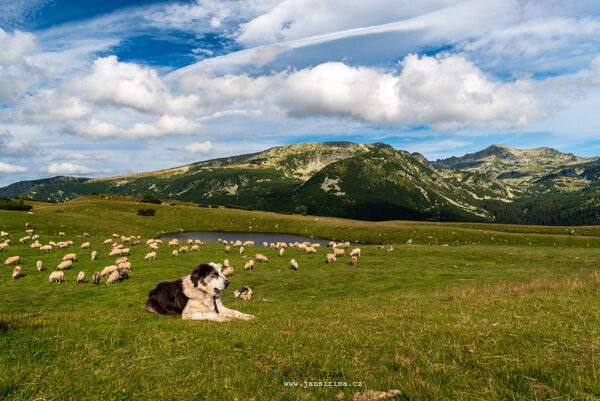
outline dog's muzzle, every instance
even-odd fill
[[[228,287],[230,283],[230,281],[226,279],[224,282],[225,288],[225,289],[228,288]]]

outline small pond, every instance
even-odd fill
[[[186,241],[190,239],[194,240],[198,239],[210,243],[217,243],[219,238],[230,242],[238,240],[243,241],[254,241],[255,246],[262,246],[262,242],[272,243],[281,242],[292,243],[297,242],[301,243],[307,241],[313,243],[318,243],[323,247],[328,246],[329,240],[317,239],[293,234],[271,233],[245,232],[202,231],[186,232],[164,235],[159,238],[164,240],[169,239],[177,239],[180,241]]]

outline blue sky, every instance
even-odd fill
[[[521,148],[547,146],[584,156],[600,156],[600,120],[596,116],[600,106],[600,5],[597,1],[449,0],[360,0],[241,0],[172,2],[158,1],[93,1],[32,0],[20,2],[0,1],[0,184],[64,174],[95,177],[161,169],[204,159],[257,151],[271,146],[309,141],[345,140],[359,142],[386,142],[400,149],[421,152],[431,160],[476,151],[497,142]]]

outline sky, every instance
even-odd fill
[[[0,0],[0,186],[22,180],[64,175],[92,177],[120,175],[172,167],[206,159],[259,151],[273,146],[313,141],[385,142],[397,148],[421,153],[431,160],[477,151],[497,142],[522,149],[545,146],[582,156],[600,156],[600,3],[596,0],[565,1],[557,0],[419,0],[225,0],[221,1],[63,0]]]

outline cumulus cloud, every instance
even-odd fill
[[[128,139],[153,138],[161,137],[168,134],[193,134],[198,132],[202,128],[200,124],[182,117],[165,115],[153,123],[139,122],[128,128],[123,128],[111,123],[94,119],[73,125],[68,129],[71,133],[97,139],[113,138]]]
[[[0,134],[0,156],[11,158],[31,158],[38,155],[40,148],[31,139],[25,139],[19,140],[14,138],[10,132],[6,131]]]
[[[80,153],[71,153],[64,156],[65,157],[61,156],[61,158],[63,158],[71,160],[79,160],[86,161],[84,160],[99,161],[106,160],[108,159],[108,155],[102,154],[95,155],[91,155]]]
[[[0,172],[7,174],[22,173],[24,173],[28,171],[28,167],[21,166],[8,164],[3,162],[0,162]]]
[[[187,144],[183,147],[183,151],[193,154],[199,154],[206,155],[212,152],[214,148],[211,142],[210,141],[207,141],[203,142],[195,142]]]
[[[106,169],[95,169],[91,168],[81,165],[68,162],[61,163],[52,163],[47,166],[40,169],[41,172],[54,175],[66,175],[85,174],[89,174],[110,173],[110,170]]]
[[[29,33],[16,30],[11,34],[0,28],[0,102],[8,103],[12,103],[40,79],[40,71],[29,63],[25,57],[37,50],[37,46],[35,36]]]

